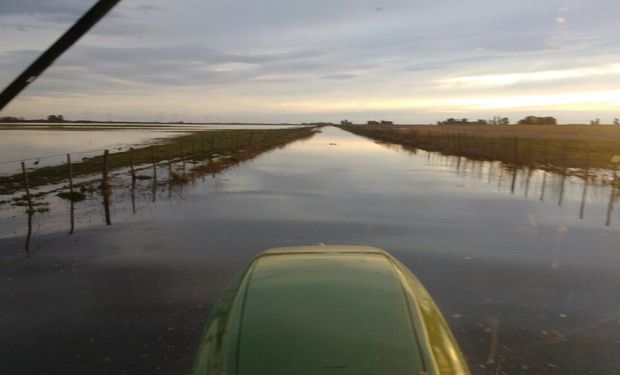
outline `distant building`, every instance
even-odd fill
[[[379,123],[382,125],[393,125],[393,121],[387,121],[383,120]]]
[[[520,126],[521,125],[557,125],[557,120],[553,117],[543,117],[533,116],[529,116],[519,121]]]

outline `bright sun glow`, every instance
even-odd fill
[[[524,82],[537,82],[580,78],[607,75],[620,75],[620,64],[611,64],[602,66],[584,68],[556,70],[522,73],[494,74],[489,75],[465,76],[446,79],[439,81],[440,84],[453,87],[473,87],[506,86]]]
[[[345,109],[350,111],[373,110],[381,111],[388,110],[408,110],[423,109],[446,110],[458,110],[467,111],[491,109],[524,109],[544,107],[571,111],[592,110],[620,110],[620,90],[602,91],[537,95],[502,96],[489,97],[485,96],[452,97],[446,98],[399,98],[368,100],[361,98],[354,100],[307,101],[282,102],[278,105],[283,109],[301,111],[315,111],[336,112]]]

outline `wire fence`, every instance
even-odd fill
[[[137,171],[151,167],[155,170],[161,163],[182,161],[185,169],[185,162],[194,162],[218,157],[220,153],[232,153],[242,151],[258,152],[283,144],[311,133],[310,129],[281,129],[268,131],[236,130],[220,132],[200,132],[167,139],[163,142],[144,145],[139,147],[123,146],[112,149],[101,148],[62,154],[52,154],[20,160],[3,161],[0,165],[8,165],[12,168],[5,168],[5,173],[0,175],[0,197],[4,195],[23,194],[26,177],[30,188],[66,184],[68,180],[78,177],[92,176],[102,179],[102,174],[110,171],[124,169],[135,179]]]

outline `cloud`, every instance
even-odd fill
[[[150,112],[147,99],[158,100],[158,112],[174,106],[174,97],[183,98],[185,112],[197,116],[202,111],[213,116],[228,116],[243,103],[245,115],[271,113],[340,113],[365,111],[362,107],[350,106],[344,99],[357,92],[355,102],[368,104],[377,111],[399,111],[402,115],[411,109],[412,122],[425,107],[402,105],[413,100],[437,111],[447,108],[457,111],[467,107],[436,105],[454,97],[456,91],[465,98],[557,96],[570,102],[571,95],[580,92],[607,92],[620,82],[616,60],[620,60],[620,11],[615,0],[601,0],[584,6],[581,0],[543,2],[532,0],[514,2],[485,0],[455,0],[416,2],[405,0],[387,0],[380,4],[371,0],[294,2],[282,0],[263,0],[256,2],[186,0],[179,2],[160,0],[124,0],[16,100],[37,99],[37,111],[49,108],[69,114],[69,101],[60,97],[79,99],[80,106],[98,106],[101,101],[123,107],[126,115],[132,106],[146,119]],[[0,0],[0,80],[7,83],[73,22],[93,4],[95,0]],[[217,95],[219,106],[206,106],[202,103]],[[20,105],[20,115],[27,116],[30,106]],[[609,107],[603,96],[586,97],[602,99],[601,109]],[[307,103],[299,106],[280,103]],[[528,106],[529,100],[516,100]]]
[[[322,78],[330,80],[346,80],[356,78],[357,76],[356,74],[342,73],[338,73],[334,74],[329,74],[322,77]]]

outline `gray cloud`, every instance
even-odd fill
[[[454,94],[443,91],[437,82],[450,77],[530,71],[566,69],[576,66],[598,65],[616,62],[620,54],[620,11],[615,0],[558,0],[540,1],[454,0],[415,2],[404,0],[369,1],[333,0],[302,1],[268,0],[249,2],[238,0],[185,0],[174,2],[159,0],[124,0],[89,34],[56,63],[25,95],[56,95],[62,92],[96,95],[105,92],[137,95],[180,87],[225,90],[234,99],[239,94],[304,100],[338,94],[345,97],[351,92],[398,98],[419,95],[438,97]],[[47,45],[93,4],[94,0],[0,0],[0,29],[0,79],[7,83],[39,53],[34,47]],[[472,94],[512,94],[563,89],[608,87],[619,81],[613,77],[605,82],[598,79],[518,84],[511,87],[470,90]]]

